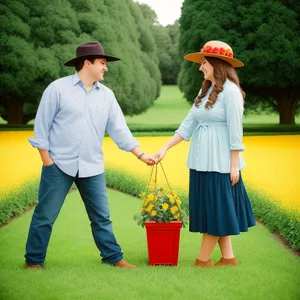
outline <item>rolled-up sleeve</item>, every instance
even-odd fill
[[[227,125],[228,129],[229,137],[230,150],[244,151],[244,146],[242,142],[243,134],[242,115],[243,117],[243,98],[241,93],[238,87],[233,87],[228,90],[226,94],[225,101],[225,105]]]
[[[193,107],[192,107],[189,112],[187,116],[181,124],[179,128],[175,132],[181,136],[184,140],[189,141],[198,122],[197,121],[193,115],[192,111],[193,109]]]
[[[128,152],[135,148],[139,146],[139,144],[135,138],[132,135],[126,123],[126,121],[122,111],[113,93],[112,94],[112,102],[109,113],[108,121],[106,127],[106,131],[116,144],[121,149]]]
[[[40,149],[49,150],[49,134],[51,126],[52,126],[53,120],[58,110],[59,97],[59,93],[55,87],[54,83],[51,83],[46,89],[43,94],[37,112],[35,119],[34,128],[34,138],[30,138],[28,139],[32,146]]]

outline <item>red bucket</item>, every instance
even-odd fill
[[[173,221],[169,223],[165,222],[161,223],[153,221],[149,221],[145,223],[147,237],[148,251],[148,255],[149,265],[153,266],[156,265],[168,265],[177,266],[178,264],[179,245],[180,237],[180,230],[182,227],[182,221]]]

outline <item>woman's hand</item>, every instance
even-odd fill
[[[163,159],[167,152],[166,148],[165,147],[163,148],[154,154],[154,158],[157,160],[157,164],[158,163]]]
[[[239,171],[238,167],[232,168],[234,167],[231,167],[230,174],[230,179],[233,187],[239,180]]]

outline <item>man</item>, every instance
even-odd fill
[[[104,78],[104,73],[108,71],[106,62],[120,60],[115,57],[105,55],[102,45],[97,42],[88,42],[77,46],[75,58],[65,63],[66,66],[75,66],[77,72],[73,75],[61,78],[51,83],[44,92],[36,116],[34,130],[34,138],[29,139],[32,146],[38,148],[43,164],[39,189],[38,202],[31,221],[26,248],[26,268],[43,268],[47,249],[53,225],[63,204],[65,198],[73,182],[76,184],[86,208],[90,220],[94,239],[104,263],[123,268],[136,268],[123,259],[123,254],[114,236],[109,215],[109,208],[107,199],[102,146],[105,130],[109,134],[120,149],[133,153],[137,158],[149,165],[155,164],[156,160],[152,157],[143,153],[127,126],[125,119],[112,91],[100,83]]]

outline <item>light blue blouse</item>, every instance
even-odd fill
[[[224,84],[224,88],[222,92],[218,94],[216,102],[210,110],[205,109],[205,105],[212,90],[212,85],[209,89],[207,94],[202,101],[198,108],[193,105],[188,114],[176,132],[185,140],[188,141],[192,138],[188,156],[187,167],[199,171],[213,171],[221,173],[230,173],[231,150],[244,151],[244,147],[242,142],[243,130],[242,124],[243,106],[243,97],[237,85],[227,79]],[[245,167],[245,162],[240,152],[239,154],[238,166],[239,170]]]

